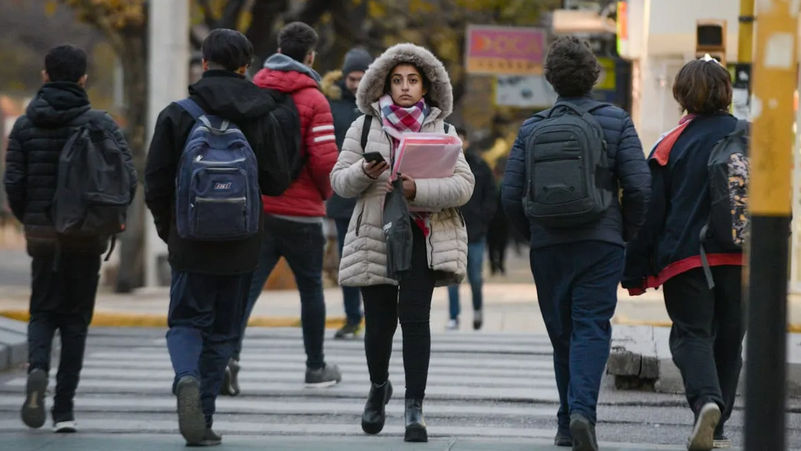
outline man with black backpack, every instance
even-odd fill
[[[617,286],[622,273],[625,242],[633,238],[644,221],[650,190],[650,176],[639,139],[629,116],[619,108],[592,100],[590,92],[599,75],[600,67],[588,44],[573,37],[562,37],[552,43],[545,64],[545,75],[560,97],[551,109],[538,113],[523,124],[508,159],[502,190],[503,206],[510,220],[519,230],[531,234],[531,266],[537,288],[539,304],[553,348],[555,376],[560,397],[555,444],[582,451],[598,449],[595,433],[596,407],[602,374],[609,354],[611,334],[610,320],[617,304]]]
[[[125,210],[134,197],[137,179],[127,144],[118,126],[107,113],[92,110],[85,88],[86,83],[87,56],[83,50],[70,45],[60,45],[48,51],[42,73],[44,84],[28,106],[25,114],[17,120],[9,137],[4,181],[10,207],[15,217],[24,224],[28,254],[32,257],[32,286],[28,332],[28,376],[25,401],[21,410],[22,421],[29,427],[38,428],[44,424],[46,415],[44,398],[48,382],[52,342],[56,329],[60,331],[61,349],[54,400],[51,412],[55,432],[76,432],[76,424],[73,409],[73,400],[80,376],[88,328],[93,312],[102,254],[108,247],[109,236],[122,231],[125,224]]]
[[[235,380],[241,348],[241,343],[248,319],[267,279],[281,257],[285,258],[295,277],[300,296],[303,339],[306,356],[305,386],[316,388],[332,386],[342,381],[338,366],[326,364],[323,350],[326,313],[322,284],[323,256],[325,241],[322,228],[325,212],[325,201],[331,194],[329,175],[337,159],[338,152],[335,139],[335,129],[330,107],[319,86],[321,76],[312,68],[318,36],[312,27],[302,22],[293,22],[283,26],[278,35],[278,52],[267,59],[263,67],[254,77],[254,83],[262,88],[276,90],[290,95],[300,114],[300,130],[302,165],[285,193],[279,196],[269,193],[263,197],[265,220],[258,265],[251,284],[245,316],[241,325],[242,334],[227,372],[230,380]],[[237,395],[237,389],[228,394]]]
[[[238,340],[248,292],[260,245],[261,194],[278,195],[291,183],[291,156],[297,153],[298,117],[290,98],[281,93],[256,87],[243,76],[253,57],[253,47],[244,35],[234,30],[216,29],[202,43],[203,78],[189,87],[189,98],[169,105],[160,114],[156,124],[145,171],[145,196],[159,235],[168,245],[172,276],[168,319],[167,346],[175,373],[173,391],[177,398],[179,428],[188,445],[217,445],[222,438],[211,429],[216,397],[220,390],[226,365]]]

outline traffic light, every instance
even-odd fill
[[[722,65],[726,65],[726,20],[707,19],[705,20],[697,20],[696,27],[696,43],[695,50],[696,58],[700,58],[707,54],[719,61]]]

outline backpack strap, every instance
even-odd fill
[[[365,117],[362,127],[361,140],[360,140],[363,154],[366,147],[373,118],[373,116],[368,113]]]
[[[193,117],[196,121],[201,117],[206,115],[205,111],[193,100],[190,98],[187,98],[174,102],[182,108]]]

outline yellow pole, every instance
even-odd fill
[[[753,33],[754,11],[754,0],[740,0],[740,10],[738,34],[738,55],[737,60],[739,64],[748,64],[752,63]]]
[[[797,0],[759,0],[757,9],[756,46],[754,57],[751,152],[751,172],[749,205],[752,216],[747,293],[748,333],[746,366],[745,451],[785,450],[786,337],[788,236],[790,228],[792,147],[793,143],[793,95],[796,88],[798,16]]]

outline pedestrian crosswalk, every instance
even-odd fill
[[[554,383],[550,347],[546,336],[527,334],[481,334],[451,333],[432,336],[432,354],[424,409],[431,436],[506,437],[551,438],[555,431],[554,419],[558,398]],[[332,340],[330,331],[325,344],[326,362],[338,364],[344,379],[339,385],[324,389],[304,388],[305,357],[300,329],[252,329],[248,330],[243,352],[239,380],[242,392],[238,397],[218,397],[214,428],[229,434],[280,434],[361,435],[360,416],[370,386],[362,340],[344,341]],[[94,329],[90,337],[76,402],[76,416],[82,431],[167,433],[176,431],[175,402],[170,392],[173,374],[166,350],[163,329],[131,329],[122,335],[111,329]],[[384,435],[402,435],[404,382],[400,336],[398,332],[390,368],[390,377],[396,388],[395,397],[387,406],[388,418]],[[18,409],[25,384],[24,372],[0,385],[0,411],[11,412]],[[16,415],[0,421],[0,431],[19,430],[21,425]],[[50,389],[55,384],[51,376]]]

